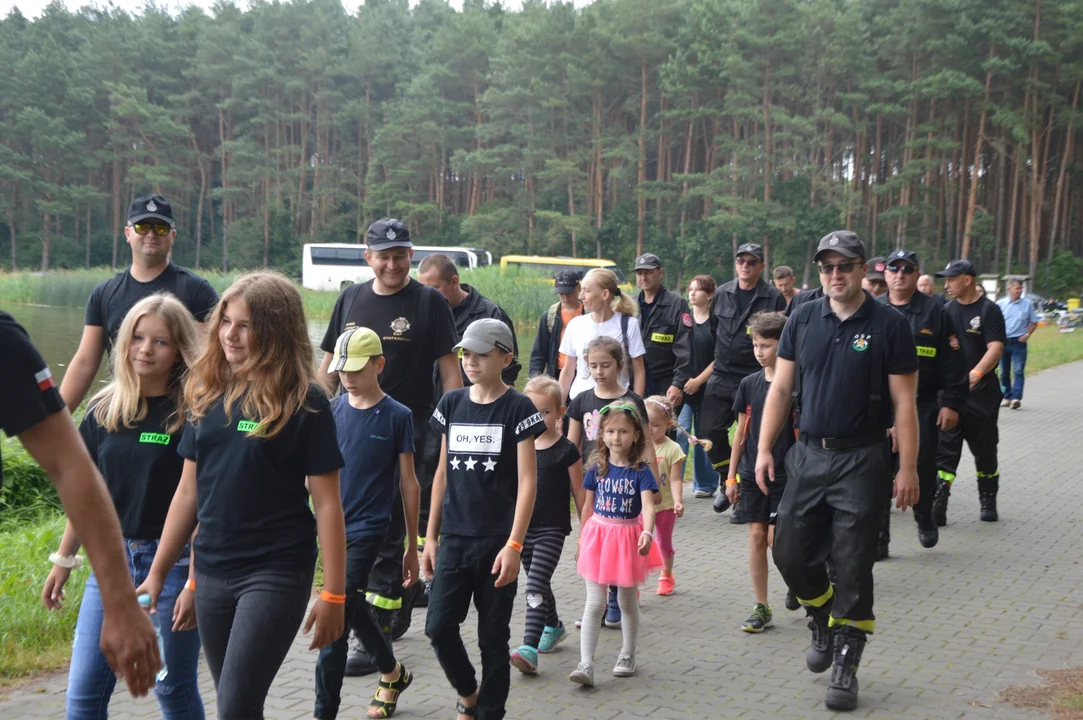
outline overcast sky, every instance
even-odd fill
[[[0,0],[0,17],[6,17],[13,7],[18,7],[23,14],[35,19],[51,0]],[[74,10],[89,4],[120,7],[134,13],[142,9],[146,4],[146,0],[76,0],[62,0],[70,9]],[[215,0],[156,0],[156,4],[165,6],[173,10],[190,5],[198,5],[208,9],[214,4]],[[361,4],[360,0],[343,0],[344,5],[351,13]],[[510,8],[520,8],[520,0],[504,0],[504,4]],[[574,0],[577,7],[589,4],[591,0]],[[462,0],[449,0],[450,4],[457,8],[461,8]],[[247,0],[233,0],[235,4],[245,5]]]

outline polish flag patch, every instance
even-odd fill
[[[40,390],[43,392],[51,388],[55,387],[55,381],[49,368],[45,367],[42,371],[36,373],[34,377],[38,384]]]

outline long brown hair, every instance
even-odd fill
[[[169,329],[177,356],[170,374],[167,391],[175,409],[168,418],[166,432],[173,433],[181,429],[185,421],[184,402],[184,382],[190,367],[196,362],[199,351],[200,341],[194,318],[184,304],[171,294],[160,293],[146,297],[135,304],[124,318],[119,329],[112,357],[113,380],[90,400],[89,408],[97,422],[107,431],[113,433],[123,428],[131,428],[146,417],[148,410],[147,400],[141,395],[139,378],[135,375],[128,357],[137,324],[145,316],[152,315],[161,319]]]
[[[296,287],[282,274],[272,271],[257,271],[240,276],[223,294],[210,319],[207,340],[203,353],[192,368],[185,389],[185,396],[192,420],[197,422],[206,415],[218,399],[222,399],[227,419],[231,419],[231,408],[243,396],[242,413],[258,425],[249,434],[272,438],[284,428],[294,414],[305,407],[305,400],[315,378],[313,367],[313,348],[308,334],[302,299]],[[248,337],[249,358],[237,368],[231,367],[225,356],[219,337],[223,314],[230,302],[239,298],[247,303],[251,319]]]
[[[638,410],[632,409],[612,407],[618,405],[635,406],[632,400],[628,395],[619,399],[613,400],[606,406],[602,408],[598,425],[598,429],[594,448],[590,457],[590,463],[594,465],[599,476],[605,475],[609,470],[610,450],[604,443],[604,428],[615,417],[622,416],[628,418],[638,435],[629,452],[632,467],[637,470],[641,470],[645,464],[642,459],[646,448],[646,436],[643,421],[639,416]]]

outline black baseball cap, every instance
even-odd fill
[[[373,223],[368,229],[366,235],[366,244],[368,249],[377,251],[400,247],[413,248],[408,228],[400,220],[391,218],[384,218]]]
[[[906,262],[911,264],[916,268],[920,266],[918,256],[916,252],[903,249],[892,252],[887,259],[887,264],[890,265],[897,262]]]
[[[751,243],[746,243],[739,246],[735,254],[735,258],[743,254],[749,254],[754,256],[758,261],[763,262],[764,260],[764,251],[762,245]]]
[[[961,275],[968,275],[976,277],[977,273],[973,265],[968,261],[964,259],[958,259],[950,262],[944,270],[936,273],[936,277],[953,277]]]
[[[818,261],[822,254],[828,252],[836,252],[848,258],[867,258],[867,253],[864,243],[857,234],[851,231],[841,230],[826,234],[820,241],[814,259]]]
[[[635,259],[634,271],[660,269],[662,268],[662,264],[658,256],[652,253],[644,253]]]
[[[173,212],[170,204],[164,197],[158,194],[151,194],[133,199],[129,208],[127,222],[131,224],[150,219],[156,219],[173,226],[174,222]]]
[[[865,277],[872,279],[885,279],[884,274],[886,267],[885,259],[882,257],[874,257],[868,261],[869,267]]]
[[[566,269],[558,272],[555,277],[554,293],[573,293],[581,281],[580,273],[576,270]]]

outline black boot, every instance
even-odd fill
[[[785,606],[787,610],[794,611],[798,610],[800,608],[800,604],[792,590],[787,590],[785,601]]]
[[[914,516],[917,526],[918,536],[920,544],[925,548],[931,548],[936,546],[938,542],[938,528],[936,523],[933,519],[930,511],[920,511],[914,508]]]
[[[723,513],[730,508],[731,504],[724,491],[720,490],[716,495],[713,502],[713,508],[716,513]]]
[[[417,606],[416,599],[419,594],[423,594],[423,586],[421,582],[417,582],[409,588],[403,591],[402,606],[400,610],[393,611],[392,623],[391,624],[392,630],[391,634],[392,640],[398,640],[407,632],[411,625],[412,619],[412,609]]]
[[[851,626],[835,628],[833,635],[834,662],[828,688],[825,695],[825,706],[829,709],[839,711],[850,711],[856,709],[858,698],[858,685],[857,672],[867,637],[866,633]]]
[[[938,488],[933,502],[932,513],[935,523],[939,527],[944,527],[947,523],[946,516],[951,488],[951,483],[940,479]]]
[[[804,606],[809,619],[808,626],[811,632],[811,642],[806,657],[807,666],[810,671],[817,674],[822,673],[831,667],[831,632],[829,626],[830,612],[834,598],[832,597],[829,601],[819,608]]]
[[[997,522],[998,516],[996,501],[998,489],[998,477],[990,478],[979,478],[978,483],[980,506],[980,520],[988,522]]]

